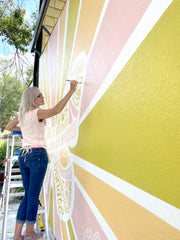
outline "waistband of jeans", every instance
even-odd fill
[[[43,149],[47,150],[46,149],[45,147],[36,147],[26,146],[22,148],[21,147],[22,155],[20,156],[24,156],[33,152],[31,151],[34,149],[41,149],[39,150]]]

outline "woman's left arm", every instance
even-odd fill
[[[17,115],[7,124],[5,129],[9,131],[21,131],[20,127],[17,126],[18,122],[19,124],[18,115]]]

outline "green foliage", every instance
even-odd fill
[[[0,1],[0,36],[4,37],[3,38],[3,41],[7,41],[9,45],[13,46],[18,50],[19,50],[24,53],[28,51],[28,46],[29,46],[32,39],[32,30],[33,30],[31,26],[28,22],[25,21],[25,17],[26,10],[15,5],[12,0],[8,0],[6,1]],[[32,18],[33,19],[34,18],[35,20],[34,14]]]
[[[21,97],[22,91],[23,93],[24,88],[21,81],[5,73],[3,73],[1,77],[0,75],[0,90],[2,99],[1,100],[0,113],[1,123],[0,121],[1,127],[2,133],[3,131],[7,123],[8,123],[14,114],[15,116],[18,111]]]
[[[6,155],[7,141],[4,141],[0,146],[0,169],[4,168],[2,166],[4,159],[5,161]]]
[[[32,78],[34,69],[33,65],[31,66],[30,66],[26,72],[26,83],[25,81],[24,86],[25,88],[30,86],[32,82]]]
[[[29,63],[29,59],[25,56],[32,39],[32,32],[36,24],[37,12],[32,14],[30,22],[25,21],[25,16],[26,10],[19,6],[14,3],[16,2],[12,0],[0,0],[0,35],[1,39],[16,49],[13,59],[8,58],[8,60],[0,59],[0,129],[2,133],[6,125],[11,119],[18,111],[22,92],[23,92],[24,88],[29,86],[32,81],[33,71],[33,67]],[[16,1],[18,3],[21,1]]]

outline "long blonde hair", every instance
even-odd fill
[[[30,87],[26,88],[22,94],[19,110],[19,117],[18,117],[20,122],[24,121],[23,120],[23,118],[26,112],[31,111],[39,107],[34,101],[35,99],[39,94],[39,89],[36,87]]]

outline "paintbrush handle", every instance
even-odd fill
[[[66,81],[71,82],[73,80],[66,79]],[[78,84],[82,84],[82,82],[78,82],[77,80]]]

